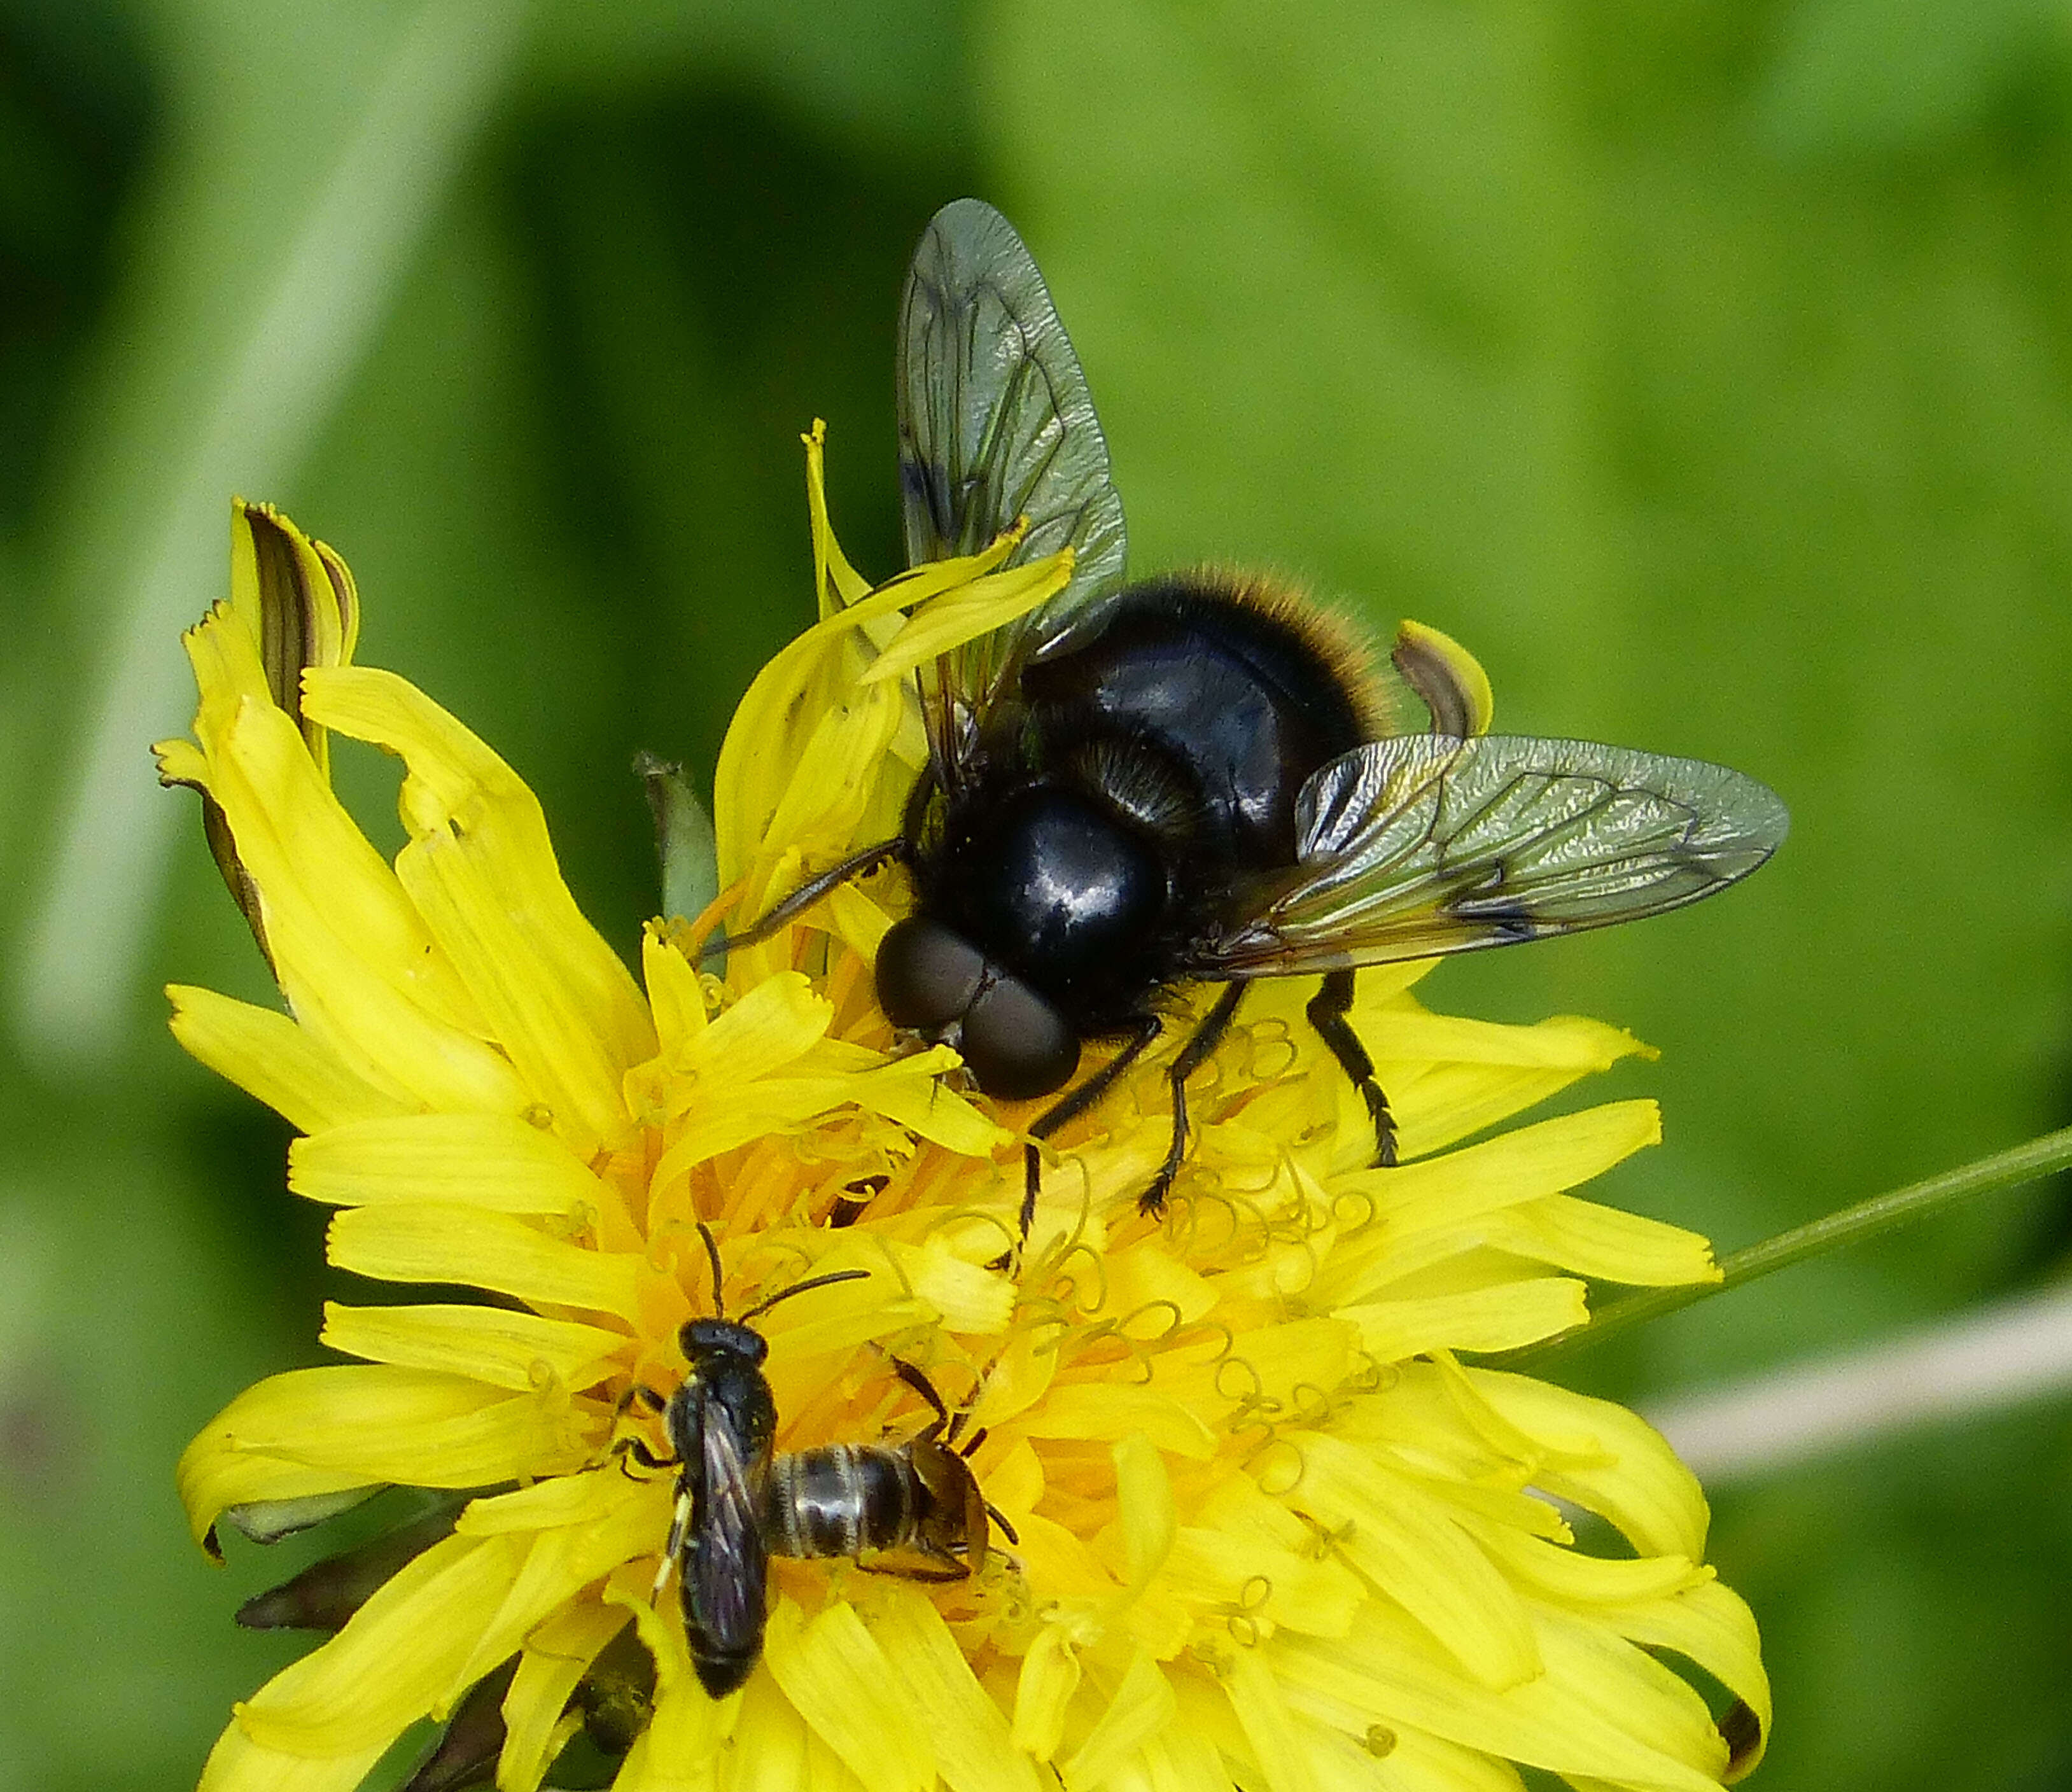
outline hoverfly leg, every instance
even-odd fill
[[[1163,1214],[1166,1201],[1185,1157],[1189,1130],[1185,1083],[1215,1050],[1232,1021],[1247,985],[1241,980],[1229,982],[1167,1071],[1172,1099],[1172,1132],[1166,1157],[1153,1183],[1139,1200],[1139,1212],[1154,1216]]]
[[[867,875],[888,863],[906,859],[911,849],[905,838],[897,836],[866,847],[795,889],[760,918],[737,932],[715,935],[701,950],[701,959],[717,956],[730,949],[756,945],[774,936],[841,885]]]
[[[1045,1140],[1067,1123],[1092,1108],[1160,1036],[1163,1023],[1155,1013],[1138,1017],[1135,1030],[1116,1055],[1039,1116],[1028,1129],[1032,1140]],[[1041,1161],[1038,1149],[1032,1144],[1025,1148],[1025,1194],[1018,1227],[1018,1239],[1026,1244],[1032,1227],[1040,1185]]]
[[[1326,972],[1318,991],[1305,1007],[1308,1019],[1367,1104],[1376,1137],[1375,1167],[1392,1167],[1396,1162],[1396,1126],[1388,1099],[1376,1081],[1371,1056],[1346,1019],[1355,998],[1355,972],[1350,968]]]

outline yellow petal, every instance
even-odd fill
[[[166,988],[174,1010],[170,1025],[176,1038],[193,1057],[273,1108],[304,1133],[397,1114],[407,1105],[399,1096],[377,1087],[355,1074],[335,1055],[285,1014],[238,1001],[204,988],[175,984]]]
[[[260,647],[269,692],[277,704],[300,723],[300,674],[307,667],[348,662],[357,639],[360,616],[356,590],[349,571],[335,552],[307,537],[273,506],[232,500],[230,607]],[[321,771],[327,767],[323,730],[312,725],[306,728],[313,758]]]
[[[900,1678],[934,1741],[939,1771],[952,1792],[1038,1792],[1038,1780],[1029,1757],[1013,1749],[1007,1719],[974,1675],[969,1663],[931,1600],[916,1589],[890,1589],[869,1613],[869,1626]]]
[[[1671,1597],[1655,1599],[1604,1614],[1622,1634],[1647,1647],[1671,1650],[1693,1661],[1748,1704],[1758,1720],[1758,1737],[1753,1748],[1733,1762],[1730,1778],[1739,1779],[1758,1765],[1771,1728],[1773,1712],[1770,1681],[1761,1660],[1759,1638],[1753,1615],[1740,1597],[1716,1580],[1707,1579]]]
[[[1431,1631],[1478,1682],[1499,1689],[1536,1676],[1542,1667],[1526,1609],[1509,1583],[1430,1494],[1375,1454],[1318,1432],[1291,1437],[1302,1457],[1302,1476],[1288,1498],[1328,1531],[1343,1533],[1339,1546],[1350,1562]]]
[[[413,840],[398,859],[397,874],[515,1063],[554,1112],[557,1128],[583,1157],[623,1134],[627,1123],[620,1091],[625,1070],[654,1054],[656,1042],[647,1007],[625,968],[582,914],[562,881],[536,798],[508,766],[467,729],[401,678],[365,668],[313,670],[306,678],[306,709],[327,725],[398,752],[409,766],[399,804]]]
[[[1315,1792],[1316,1781],[1305,1727],[1298,1725],[1260,1650],[1240,1648],[1232,1651],[1223,1665],[1221,1682],[1272,1792]]]
[[[803,975],[788,972],[762,980],[700,1030],[685,1038],[670,1064],[685,1084],[676,1091],[677,1112],[686,1112],[709,1099],[708,1082],[718,1087],[750,1083],[769,1076],[804,1054],[825,1036],[832,1019],[832,1006]]]
[[[197,1792],[354,1792],[387,1747],[385,1743],[368,1745],[348,1752],[312,1756],[265,1747],[253,1741],[235,1720],[221,1733],[204,1767]]]
[[[1517,1348],[1587,1322],[1585,1284],[1574,1279],[1524,1278],[1464,1293],[1363,1303],[1337,1309],[1338,1316],[1357,1324],[1363,1348],[1377,1360],[1391,1362],[1441,1347],[1483,1353]]]
[[[1190,1527],[1180,1528],[1161,1571],[1161,1584],[1193,1605],[1241,1610],[1260,1624],[1289,1626],[1316,1635],[1343,1635],[1367,1593],[1362,1582],[1342,1564],[1221,1530]]]
[[[637,1254],[590,1250],[550,1237],[520,1218],[440,1202],[345,1208],[333,1217],[327,1232],[327,1257],[335,1266],[384,1280],[471,1285],[535,1302],[609,1313],[633,1325],[639,1317],[638,1282],[644,1260]]]
[[[1494,696],[1486,671],[1463,645],[1438,630],[1405,618],[1401,623],[1391,655],[1394,666],[1429,707],[1433,731],[1465,737],[1486,734],[1494,718]]]
[[[1021,566],[980,577],[910,613],[908,622],[861,676],[863,684],[899,678],[965,641],[995,631],[1047,601],[1069,584],[1075,557],[1070,547]]]
[[[395,1481],[428,1486],[467,1487],[573,1469],[588,1455],[588,1443],[573,1427],[564,1402],[541,1395],[512,1395],[471,1379],[385,1365],[347,1365],[286,1372],[249,1387],[190,1445],[178,1470],[181,1492],[198,1539],[224,1508],[260,1498],[282,1497],[266,1459],[279,1459],[333,1473],[324,1479],[334,1488]]]
[[[449,1377],[423,1377],[411,1371],[330,1367],[275,1375],[246,1389],[203,1428],[183,1454],[176,1473],[179,1489],[198,1542],[223,1512],[234,1506],[352,1488],[387,1479],[387,1476],[311,1461],[297,1449],[306,1430],[341,1424],[347,1429],[384,1426],[399,1419],[405,1426],[462,1418],[500,1399],[496,1390]]]
[[[1062,1766],[1061,1775],[1070,1792],[1088,1792],[1103,1784],[1149,1739],[1164,1729],[1173,1720],[1178,1705],[1171,1686],[1151,1654],[1140,1647],[1135,1651],[1131,1663],[1088,1735]]]
[[[1235,1792],[1225,1757],[1211,1732],[1194,1723],[1189,1716],[1146,1741],[1141,1753],[1149,1792]]]
[[[1126,1585],[1133,1590],[1145,1588],[1163,1564],[1173,1547],[1177,1531],[1177,1517],[1170,1478],[1155,1445],[1146,1434],[1134,1431],[1114,1442],[1111,1453],[1116,1471],[1118,1515],[1127,1565]]]
[[[573,1605],[545,1624],[528,1638],[502,1706],[506,1735],[498,1763],[496,1783],[500,1792],[534,1792],[551,1762],[553,1740],[571,1695],[593,1661],[628,1621],[625,1610],[587,1601]]]
[[[1499,1023],[1432,1012],[1407,994],[1383,997],[1378,986],[1370,988],[1371,972],[1363,971],[1354,1013],[1363,1034],[1378,1058],[1392,1061],[1477,1065],[1582,1073],[1602,1071],[1628,1055],[1654,1056],[1653,1050],[1626,1030],[1581,1017],[1556,1017],[1528,1025]]]
[[[1453,1223],[1477,1214],[1564,1190],[1600,1175],[1635,1151],[1660,1141],[1660,1116],[1655,1103],[1643,1099],[1608,1104],[1511,1131],[1492,1140],[1436,1158],[1342,1180],[1372,1192],[1395,1225],[1405,1230],[1424,1224]]]
[[[1709,1511],[1699,1483],[1651,1426],[1627,1409],[1516,1375],[1472,1368],[1465,1372],[1467,1383],[1500,1416],[1559,1457],[1536,1478],[1547,1492],[1572,1500],[1613,1522],[1643,1555],[1679,1555],[1703,1560]]]
[[[648,1727],[634,1743],[612,1784],[615,1792],[716,1792],[719,1784],[719,1733],[713,1718],[719,1708],[688,1676],[684,1681],[659,1687]]]
[[[1062,1741],[1067,1710],[1081,1683],[1081,1667],[1063,1624],[1045,1623],[1025,1654],[1019,1670],[1010,1738],[1013,1747],[1038,1761],[1050,1761]]]
[[[1592,1616],[1611,1607],[1640,1609],[1713,1582],[1713,1571],[1679,1556],[1608,1558],[1596,1556],[1503,1525],[1469,1519],[1464,1522],[1509,1575],[1536,1596]]]
[[[1372,1604],[1363,1613],[1350,1643],[1287,1637],[1275,1639],[1274,1672],[1290,1698],[1308,1707],[1358,1713],[1365,1721],[1422,1730],[1470,1748],[1559,1773],[1594,1776],[1655,1792],[1706,1792],[1717,1785],[1712,1775],[1643,1740],[1606,1715],[1572,1683],[1551,1672],[1501,1692],[1478,1686],[1460,1675],[1405,1618]]]
[[[261,892],[269,947],[283,983],[290,991],[317,986],[344,970],[380,981],[412,1009],[460,1034],[479,1039],[484,1029],[482,1013],[392,873],[331,791],[294,722],[269,701],[249,693],[230,701],[228,690],[256,674],[256,666],[238,670],[239,650],[221,654],[227,684],[204,672],[205,657],[195,657],[205,696],[197,728],[211,764],[210,787],[232,831],[239,857]],[[195,634],[230,650],[242,632],[212,619]]]
[[[837,854],[849,843],[882,771],[885,755],[899,724],[905,694],[897,687],[865,685],[843,695],[823,710],[792,764],[767,828],[769,841]]]
[[[1490,1215],[1482,1242],[1519,1256],[1575,1271],[1593,1279],[1644,1286],[1668,1286],[1719,1281],[1722,1276],[1704,1236],[1665,1223],[1564,1195],[1556,1195]]]
[[[730,1748],[724,1765],[724,1792],[816,1792],[812,1771],[814,1763],[807,1726],[768,1675],[753,1675],[742,1689]]]
[[[240,1723],[253,1740],[268,1747],[306,1753],[339,1753],[387,1741],[419,1716],[431,1714],[508,1589],[516,1564],[516,1552],[504,1539],[454,1536],[432,1545],[385,1581],[331,1640],[282,1671],[238,1712]]]
[[[310,1198],[347,1206],[416,1201],[457,1203],[516,1215],[568,1215],[607,1205],[616,1207],[619,1199],[551,1133],[516,1116],[497,1114],[422,1114],[358,1122],[323,1131],[294,1143],[290,1152],[290,1188]]]
[[[809,1622],[791,1598],[783,1597],[771,1613],[765,1639],[765,1660],[788,1700],[836,1755],[873,1792],[927,1792],[936,1777],[938,1762],[920,1711],[878,1644],[849,1604],[833,1601]]]
[[[698,972],[674,942],[663,935],[661,923],[650,923],[643,933],[642,943],[643,979],[656,1030],[659,1053],[664,1059],[672,1060],[703,1031],[709,1021],[703,984]]]
[[[836,540],[828,511],[824,487],[825,423],[816,418],[811,430],[802,437],[807,450],[807,473],[811,535],[813,546],[820,616],[824,619],[860,601],[868,594],[869,584],[849,561]]]
[[[1160,1448],[1194,1460],[1207,1460],[1214,1452],[1216,1439],[1203,1420],[1186,1407],[1153,1390],[1104,1382],[1084,1382],[1054,1386],[1042,1404],[1022,1420],[1022,1428],[1031,1436],[1112,1442],[1140,1432]]]
[[[322,1342],[335,1350],[368,1360],[460,1375],[513,1391],[526,1391],[553,1382],[580,1391],[611,1371],[613,1357],[629,1346],[625,1334],[499,1307],[458,1305],[401,1305],[360,1309],[327,1301]]]
[[[591,1584],[630,1560],[656,1553],[665,1539],[675,1489],[665,1480],[634,1481],[615,1466],[574,1479],[598,1482],[602,1509],[575,1523],[533,1532],[519,1568],[498,1607],[475,1637],[471,1651],[453,1671],[440,1703],[455,1704],[475,1682],[512,1654],[529,1634]]]

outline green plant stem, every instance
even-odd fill
[[[1544,1342],[1485,1360],[1488,1367],[1541,1368],[1646,1321],[1734,1289],[1811,1257],[1899,1229],[1984,1194],[2019,1186],[2072,1166],[2072,1127],[1897,1190],[1873,1197],[1722,1258],[1719,1282],[1649,1291],[1616,1300],[1594,1315],[1588,1323]]]

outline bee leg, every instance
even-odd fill
[[[868,846],[792,890],[763,915],[739,931],[713,936],[701,949],[701,959],[717,956],[730,949],[758,944],[774,936],[841,885],[867,875],[890,862],[905,860],[911,851],[904,837],[896,837]]]
[[[891,1359],[894,1371],[903,1383],[921,1395],[935,1412],[935,1418],[919,1436],[932,1439],[952,1423],[948,1408],[927,1376],[916,1366],[894,1357]]]
[[[629,1457],[643,1468],[653,1471],[664,1471],[680,1465],[673,1459],[659,1457],[638,1437],[623,1440],[614,1449],[614,1453],[618,1456],[623,1472],[627,1473],[629,1479],[637,1479],[625,1467],[626,1459]]]
[[[1376,1141],[1375,1166],[1389,1167],[1396,1164],[1396,1125],[1386,1096],[1375,1079],[1372,1059],[1364,1046],[1346,1019],[1355,997],[1355,972],[1347,969],[1326,973],[1318,992],[1306,1005],[1307,1017],[1365,1101],[1373,1122]]]
[[[614,1436],[605,1453],[607,1458],[616,1458],[624,1473],[626,1457],[630,1454],[644,1467],[659,1469],[675,1465],[673,1462],[659,1458],[637,1437],[616,1436],[619,1424],[635,1404],[640,1404],[658,1415],[667,1409],[667,1398],[636,1381],[615,1403],[612,1421]]]
[[[1211,1010],[1189,1038],[1167,1072],[1172,1097],[1172,1132],[1166,1157],[1153,1183],[1139,1200],[1139,1211],[1149,1215],[1162,1215],[1167,1197],[1185,1157],[1189,1131],[1185,1085],[1189,1077],[1212,1054],[1231,1023],[1246,987],[1241,980],[1227,984]]]
[[[658,1599],[666,1586],[669,1574],[677,1561],[679,1552],[692,1516],[692,1494],[688,1487],[680,1492],[675,1504],[671,1528],[655,1579],[651,1597]]]
[[[1135,1033],[1111,1060],[1071,1090],[1031,1124],[1028,1130],[1033,1139],[1044,1140],[1069,1121],[1092,1108],[1159,1037],[1163,1024],[1155,1013],[1138,1017]],[[1025,1148],[1025,1195],[1019,1219],[1018,1239],[1026,1243],[1032,1226],[1040,1184],[1041,1156],[1034,1144]]]
[[[931,1562],[943,1564],[935,1568],[923,1568],[908,1560],[894,1567],[858,1561],[856,1565],[863,1572],[901,1579],[931,1583],[949,1583],[970,1578],[969,1565],[940,1547],[918,1541],[904,1547],[903,1552],[919,1555]]]

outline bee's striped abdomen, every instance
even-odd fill
[[[923,1498],[907,1451],[886,1445],[833,1444],[779,1455],[772,1461],[764,1493],[763,1531],[771,1553],[793,1558],[855,1556],[866,1549],[896,1549],[912,1543]]]

